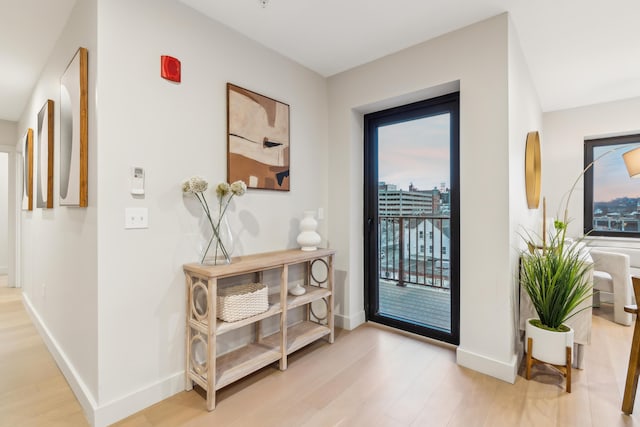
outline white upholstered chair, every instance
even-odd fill
[[[593,281],[594,297],[594,306],[598,306],[600,301],[600,292],[613,293],[614,322],[629,326],[632,321],[632,315],[624,311],[624,306],[632,303],[632,294],[630,260],[629,255],[621,253],[607,251],[599,249],[591,249],[590,253],[594,263]]]

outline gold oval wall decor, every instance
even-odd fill
[[[539,205],[541,185],[541,163],[540,144],[539,133],[535,131],[527,133],[525,159],[525,180],[528,209],[536,209]]]

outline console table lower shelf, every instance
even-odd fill
[[[286,370],[288,355],[324,337],[331,344],[334,340],[333,303],[333,250],[321,249],[313,252],[291,250],[241,257],[229,265],[211,266],[188,264],[184,266],[187,290],[186,380],[185,389],[190,391],[195,382],[207,392],[207,408],[212,411],[215,407],[215,392],[220,389],[268,365],[279,362],[279,370]],[[269,296],[269,310],[236,322],[226,322],[216,319],[216,298],[219,279],[252,274],[257,282],[262,280],[262,271],[280,269],[280,284],[278,293]],[[255,339],[247,345],[216,357],[216,342],[221,334],[247,326],[253,326]],[[295,264],[305,265],[304,282],[305,294],[298,296],[288,295],[288,267]],[[262,335],[262,321],[270,318],[280,318],[280,330],[267,336]],[[288,311],[296,308],[303,310],[303,320],[293,324],[287,323]],[[311,304],[322,300],[327,311],[321,315],[315,314]],[[326,268],[326,277],[320,281],[317,277],[318,266]],[[216,372],[211,379],[210,372]]]

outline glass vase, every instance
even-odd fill
[[[230,264],[233,250],[234,241],[230,226],[226,217],[219,218],[213,214],[210,221],[206,214],[204,215],[203,222],[203,233],[205,237],[205,242],[201,254],[200,260],[201,264],[212,265]]]

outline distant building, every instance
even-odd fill
[[[381,218],[381,224],[379,269],[380,277],[405,283],[441,287],[448,287],[450,275],[450,222],[448,218],[426,217],[424,218]]]
[[[441,287],[448,287],[450,262],[450,248],[449,190],[442,184],[440,189],[420,190],[410,183],[409,191],[398,189],[396,185],[380,182],[378,192],[379,216],[379,265],[381,277],[405,283]]]
[[[408,191],[406,190],[398,189],[396,185],[380,182],[378,189],[378,199],[379,213],[380,217],[420,216],[439,213],[441,209],[440,196],[440,192],[436,187],[432,190],[419,190],[411,184]]]
[[[597,202],[594,204],[593,217],[593,229],[598,231],[633,232],[635,233],[640,232],[640,200],[632,198],[625,197],[606,202]]]
[[[405,231],[404,239],[405,253],[410,255],[413,259],[432,260],[443,260],[448,264],[450,252],[450,224],[448,220],[436,219],[420,219],[409,221]]]

